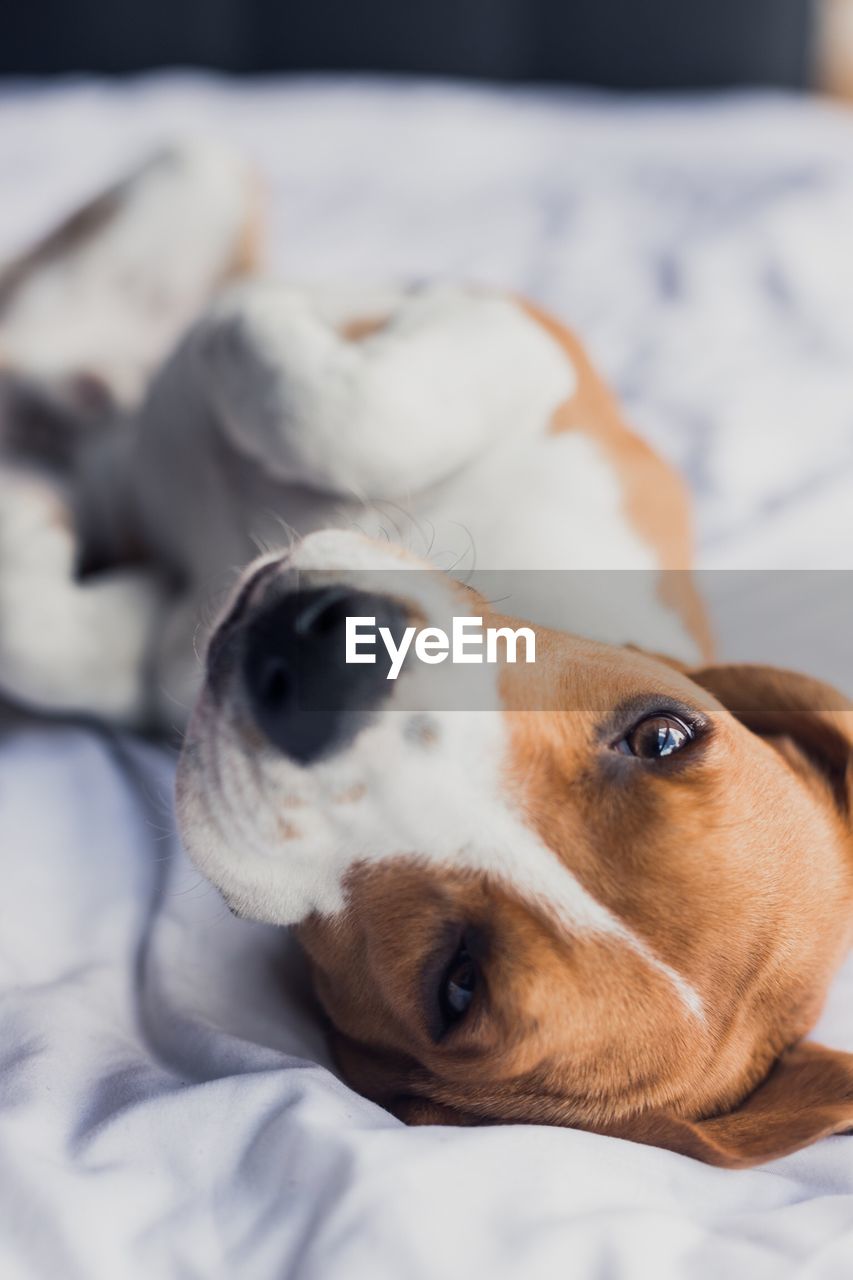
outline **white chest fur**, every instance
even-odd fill
[[[263,284],[232,290],[200,325],[155,386],[140,427],[140,447],[152,459],[141,500],[158,540],[167,528],[180,559],[192,550],[191,572],[200,597],[222,583],[221,547],[228,547],[231,560],[251,554],[252,537],[271,547],[329,525],[398,541],[441,567],[513,572],[507,611],[600,640],[645,645],[691,662],[699,655],[679,619],[659,598],[656,556],[627,519],[618,474],[591,436],[578,432],[548,434],[554,411],[576,391],[577,375],[567,355],[542,326],[511,299],[480,290],[444,285],[372,295],[356,290],[338,296]],[[392,313],[379,329],[357,342],[341,335],[348,322],[382,310]],[[192,505],[216,515],[216,536],[201,536]],[[559,589],[544,592],[541,571],[572,571]],[[601,573],[622,571],[604,590]]]

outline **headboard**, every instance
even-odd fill
[[[0,74],[38,74],[73,71],[124,72],[167,66],[207,67],[240,73],[319,70],[397,72],[510,80],[565,82],[632,89],[705,88],[742,84],[805,85],[809,77],[815,0],[298,0],[40,0],[6,0],[2,13]]]

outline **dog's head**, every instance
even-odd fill
[[[179,814],[189,853],[238,914],[299,927],[332,1028],[338,1061],[353,1085],[412,1123],[530,1121],[577,1126],[663,1145],[724,1165],[752,1164],[853,1126],[853,1058],[799,1040],[812,1026],[849,941],[853,903],[851,713],[829,689],[805,678],[761,668],[728,666],[688,673],[652,655],[536,628],[536,663],[482,667],[478,710],[423,710],[415,672],[387,681],[388,665],[342,663],[345,618],[369,615],[396,637],[409,621],[444,625],[449,615],[474,613],[503,626],[488,603],[427,569],[393,595],[373,593],[371,571],[399,563],[394,553],[348,534],[321,534],[250,569],[210,646],[208,681],[190,727],[179,773]]]

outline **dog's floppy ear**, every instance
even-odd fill
[[[330,1027],[330,1037],[334,1058],[347,1083],[358,1092],[376,1102],[405,1123],[412,1126],[435,1125],[460,1126],[480,1125],[488,1122],[456,1106],[440,1102],[413,1091],[413,1077],[422,1077],[423,1071],[410,1056],[363,1044]]]
[[[775,668],[749,664],[733,664],[711,667],[690,673],[691,680],[709,691],[745,726],[771,743],[796,772],[818,774],[829,787],[839,807],[849,816],[853,815],[853,703],[829,685],[810,677]]]
[[[392,1113],[409,1125],[417,1126],[428,1125],[441,1125],[462,1127],[483,1125],[486,1121],[462,1110],[424,1097],[409,1095],[400,1095],[388,1104]]]
[[[737,1106],[725,1113],[695,1122],[667,1112],[649,1112],[607,1129],[607,1134],[666,1149],[721,1167],[743,1168],[784,1156],[825,1137],[853,1130],[853,1055],[808,1042],[802,1042],[783,1052],[766,1079]],[[402,1094],[385,1105],[408,1124],[466,1126],[500,1122],[500,1115],[491,1121],[430,1099]],[[555,1113],[552,1123],[567,1123],[560,1113]]]
[[[412,1090],[412,1077],[424,1074],[415,1061],[407,1055],[364,1044],[331,1027],[329,1033],[334,1059],[346,1082],[359,1093],[371,1099],[409,1125],[441,1125],[462,1126],[484,1123],[460,1108],[435,1101]]]
[[[667,1148],[714,1165],[732,1168],[747,1167],[786,1155],[825,1137],[853,1130],[853,1055],[830,1049],[811,1042],[802,1042],[782,1054],[767,1079],[731,1112],[695,1122],[662,1112],[639,1117],[612,1133],[646,1144]]]

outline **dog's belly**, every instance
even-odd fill
[[[625,510],[622,489],[613,465],[591,437],[576,431],[514,442],[482,459],[480,464],[423,499],[416,514],[435,534],[435,550],[444,554],[441,562],[489,579],[478,585],[492,598],[500,598],[505,611],[540,624],[612,643],[633,643],[691,663],[700,659],[699,648],[680,615],[660,598],[661,567],[655,551],[632,525]]]
[[[488,597],[501,599],[505,611],[540,624],[613,643],[632,643],[693,664],[701,659],[700,649],[678,612],[661,599],[661,568],[655,553],[627,519],[617,473],[590,436],[573,432],[506,441],[448,480],[418,494],[367,503],[350,502],[301,487],[272,482],[247,461],[234,456],[227,471],[228,489],[217,501],[217,528],[196,539],[192,575],[203,591],[221,589],[224,575],[262,550],[286,548],[293,539],[326,528],[354,529],[401,546],[464,579],[473,578]]]

